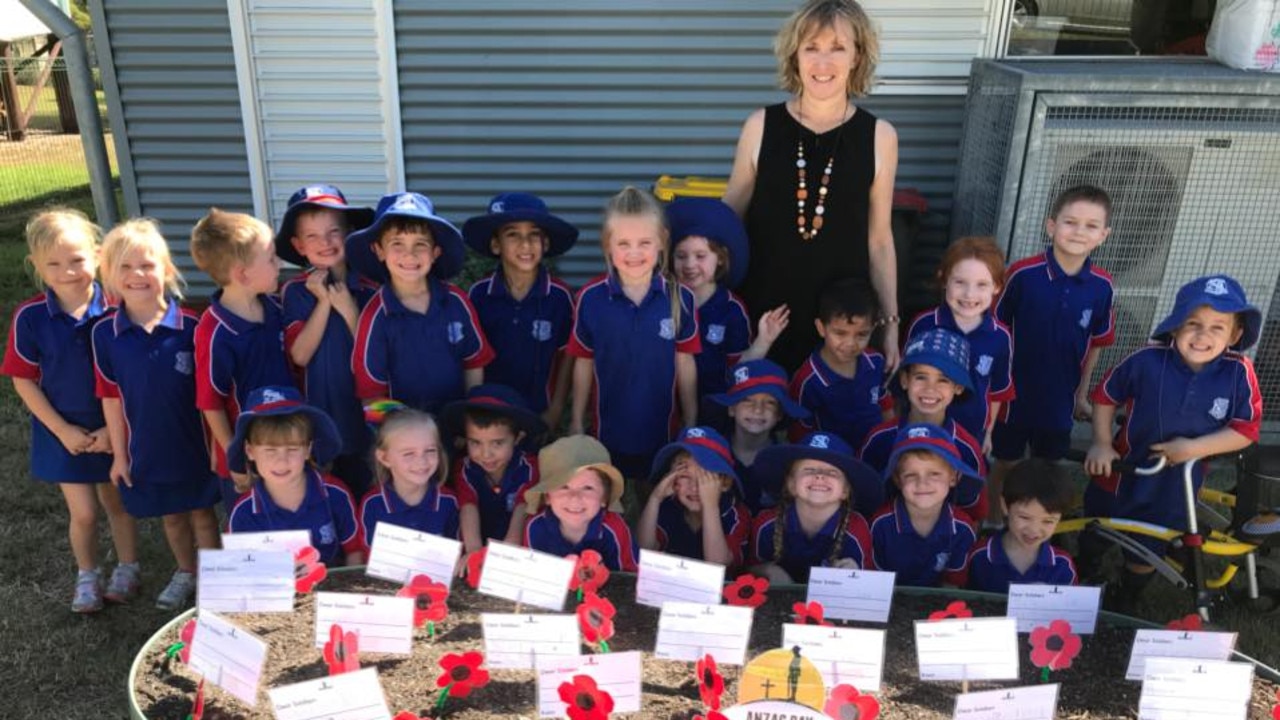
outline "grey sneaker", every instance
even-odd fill
[[[140,583],[140,569],[137,563],[123,563],[116,566],[111,576],[104,594],[105,600],[114,603],[126,603],[136,597],[139,591]]]
[[[195,590],[196,580],[194,573],[178,570],[174,574],[167,585],[158,596],[155,604],[157,608],[165,610],[176,610],[185,607],[189,602]]]
[[[92,613],[100,611],[103,607],[103,598],[100,575],[96,569],[91,571],[80,571],[77,578],[72,606],[73,613]]]

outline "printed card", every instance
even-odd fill
[[[662,605],[654,654],[657,658],[693,662],[710,653],[720,665],[742,665],[745,661],[745,655],[750,634],[753,613],[752,608],[669,601]]]
[[[291,685],[269,689],[268,695],[272,704],[276,720],[390,720],[392,716],[388,709],[383,691],[375,668],[367,668],[354,672],[320,678]]]
[[[718,604],[721,600],[726,568],[721,565],[703,562],[664,553],[642,549],[639,553],[638,577],[636,583],[636,603],[660,609],[665,601],[680,601],[707,604]]]
[[[577,616],[572,614],[541,615],[483,613],[481,616],[487,666],[493,669],[535,669],[538,659],[561,661],[580,657],[581,643]]]
[[[537,662],[539,716],[560,718],[565,715],[565,706],[558,693],[559,686],[565,682],[570,682],[575,675],[586,675],[592,677],[600,688],[610,694],[614,701],[614,713],[626,713],[639,712],[641,708],[641,653],[636,651],[614,653],[594,654],[573,658],[539,658]]]
[[[1010,584],[1006,616],[1017,618],[1018,633],[1028,633],[1038,626],[1048,626],[1053,620],[1065,620],[1071,624],[1072,632],[1081,635],[1094,634],[1102,588],[1094,586],[1067,586],[1032,584]]]
[[[256,636],[240,628],[213,612],[201,611],[196,619],[196,629],[192,640],[188,666],[211,682],[251,707],[255,706],[262,669],[267,653],[267,644]]]
[[[280,531],[230,533],[222,534],[222,549],[227,550],[281,550],[289,552],[291,557],[295,557],[298,551],[310,545],[310,533],[306,530],[282,530]]]
[[[953,715],[955,720],[1054,720],[1059,687],[1057,683],[960,694],[957,698]]]
[[[295,573],[292,553],[284,550],[263,551],[255,550],[218,550],[200,549],[199,554],[199,571],[197,575],[197,606],[201,611],[209,610],[226,613],[261,612],[292,612],[295,589]]]
[[[1236,633],[1148,629],[1141,629],[1136,632],[1126,676],[1126,680],[1143,680],[1145,660],[1152,657],[1181,658],[1224,661],[1230,658],[1236,642]]]
[[[1016,621],[1012,618],[968,618],[933,621],[915,621],[915,631],[920,679],[928,681],[1003,680],[1018,678],[1019,647],[1017,640]]]
[[[808,659],[822,675],[825,686],[831,688],[839,684],[851,684],[865,694],[879,692],[882,676],[885,651],[885,634],[883,630],[788,624],[783,625],[782,648],[800,647],[802,656]]]
[[[811,569],[806,601],[822,603],[826,618],[865,622],[884,623],[888,621],[896,574],[891,572],[816,567]]]
[[[449,586],[453,579],[457,562],[461,552],[461,543],[457,540],[394,525],[388,522],[381,522],[376,525],[366,570],[367,575],[407,585],[414,575],[424,574],[436,582]]]
[[[1246,720],[1252,691],[1253,668],[1251,664],[1182,658],[1165,658],[1149,657],[1145,663],[1142,691],[1139,702],[1138,720]]]
[[[487,546],[487,552],[478,589],[480,593],[558,612],[563,608],[569,584],[574,568],[574,561],[534,550],[514,546],[491,540]]]
[[[318,592],[315,596],[315,647],[322,647],[329,641],[332,624],[340,625],[345,632],[355,632],[358,636],[358,645],[360,653],[410,654],[412,650],[414,599],[406,597],[328,592]]]

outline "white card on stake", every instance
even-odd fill
[[[211,611],[202,611],[197,616],[195,633],[192,639],[188,666],[214,684],[251,707],[255,706],[262,669],[268,649],[265,642],[252,634],[238,627]]]
[[[1094,634],[1102,588],[1094,586],[1066,586],[1035,584],[1009,584],[1006,616],[1017,618],[1018,633],[1028,633],[1038,626],[1048,626],[1053,620],[1065,620],[1071,624],[1072,632],[1079,635]]]
[[[379,522],[374,529],[374,535],[366,568],[366,575],[406,584],[416,575],[422,574],[447,587],[451,585],[462,546],[458,540],[398,526],[388,522]]]
[[[358,636],[359,653],[411,654],[412,650],[414,598],[379,595],[327,592],[316,592],[315,597],[315,647],[323,647],[330,639],[331,626],[337,624],[346,632],[355,632]]]
[[[896,574],[891,572],[815,567],[811,569],[807,590],[807,602],[817,601],[823,604],[825,618],[867,622],[884,623],[888,621]]]
[[[1126,679],[1136,681],[1143,680],[1145,660],[1150,657],[1168,657],[1225,661],[1231,657],[1236,641],[1236,633],[1153,629],[1139,629],[1135,634],[1130,660],[1126,673]]]
[[[573,560],[529,549],[514,546],[495,541],[489,541],[478,590],[480,593],[558,612],[562,610],[575,565]]]
[[[375,668],[366,668],[354,672],[319,678],[291,685],[268,689],[268,694],[277,720],[390,720],[391,716]]]
[[[1012,618],[985,617],[931,621],[916,620],[915,631],[920,679],[930,681],[998,680],[1018,678],[1019,647],[1017,640],[1016,621]]]
[[[641,653],[636,651],[614,653],[593,654],[572,658],[539,657],[537,663],[539,717],[565,717],[565,705],[557,692],[562,683],[571,682],[574,675],[587,675],[595,680],[599,688],[609,693],[614,702],[614,713],[640,712],[642,679],[641,666]]]
[[[829,689],[839,684],[851,684],[863,693],[878,693],[881,685],[885,648],[885,630],[802,625],[788,623],[783,625],[782,648],[800,647],[802,656],[810,661],[822,675],[825,686]]]
[[[538,658],[561,659],[578,657],[581,652],[580,634],[577,616],[573,614],[504,614],[482,613],[481,618],[487,667],[498,669],[535,669]]]
[[[1149,657],[1145,663],[1138,713],[1139,720],[1245,720],[1253,687],[1253,666],[1249,664],[1195,659]]]
[[[743,665],[750,634],[753,613],[751,608],[725,605],[714,605],[669,601],[662,605],[654,654],[657,658],[693,662],[710,653],[720,665]]]
[[[298,551],[310,545],[310,533],[306,530],[281,530],[278,531],[225,533],[221,535],[222,549],[227,550],[281,550],[289,552],[292,556],[296,556]]]
[[[1054,720],[1059,687],[1057,683],[959,694],[956,699],[953,715],[954,720]]]
[[[636,583],[636,603],[660,609],[663,603],[671,600],[707,604],[718,604],[722,597],[725,571],[725,566],[642,549],[639,553],[638,577]]]
[[[292,612],[295,589],[295,567],[292,553],[287,551],[229,550],[200,549],[198,553],[199,569],[197,576],[197,607],[201,610],[229,613],[256,612]]]

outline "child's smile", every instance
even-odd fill
[[[789,490],[797,500],[815,505],[837,504],[844,501],[848,495],[848,486],[842,471],[833,465],[818,460],[806,459],[797,461],[788,476]]]
[[[689,236],[677,244],[674,254],[674,264],[679,280],[695,292],[715,283],[715,277],[718,265],[718,257],[711,248],[707,239],[699,236]]]
[[[1239,341],[1244,329],[1237,322],[1234,314],[1217,311],[1207,305],[1195,308],[1174,334],[1174,346],[1186,364],[1194,370],[1198,370],[1221,355],[1232,345]]]
[[[930,416],[945,412],[957,394],[957,386],[938,369],[928,365],[916,364],[906,370],[906,377],[902,382],[910,404],[917,412]]]
[[[778,401],[766,393],[758,393],[749,397],[730,408],[730,413],[734,419],[737,426],[749,434],[758,435],[772,431],[779,421],[781,412]]]
[[[993,280],[990,269],[980,260],[969,258],[955,264],[948,275],[946,287],[946,302],[956,320],[970,320],[979,318],[991,307],[997,288]]]
[[[954,470],[944,459],[934,455],[919,455],[912,453],[903,455],[899,461],[896,476],[904,501],[909,508],[925,511],[937,510],[946,503],[949,491],[958,479]]]

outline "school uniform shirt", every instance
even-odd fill
[[[765,490],[767,478],[761,477],[754,464],[749,466],[744,464],[735,454],[734,463],[737,479],[734,486],[734,491],[740,500],[744,502],[753,516],[758,514],[762,511],[776,506],[778,498]]]
[[[1003,546],[1003,537],[1009,531],[1005,530],[980,541],[969,554],[967,588],[975,590],[1007,594],[1010,584],[1077,585],[1078,577],[1074,564],[1069,554],[1047,542],[1042,543],[1037,552],[1035,561],[1024,574],[1012,565]]]
[[[1249,358],[1229,350],[1195,373],[1171,344],[1152,344],[1135,351],[1109,372],[1092,394],[1094,403],[1127,407],[1125,420],[1115,436],[1114,447],[1123,459],[1140,465],[1147,464],[1151,445],[1178,437],[1197,438],[1228,427],[1255,442],[1259,439],[1262,410],[1262,397],[1254,367]],[[1095,478],[1086,491],[1087,511],[1105,509],[1106,514],[1151,522],[1184,529],[1187,523],[1182,487],[1182,466],[1177,464],[1151,477],[1115,474],[1108,478]],[[1193,479],[1197,492],[1204,479],[1204,464],[1196,463]]]
[[[728,373],[752,342],[751,324],[746,306],[738,296],[723,286],[718,286],[709,299],[697,310],[700,333],[701,351],[696,357],[699,398],[726,392],[729,386]]]
[[[974,390],[957,397],[947,409],[947,417],[955,419],[974,437],[982,438],[994,419],[990,413],[991,403],[1009,403],[1015,396],[1011,360],[1013,356],[1012,334],[1007,326],[995,319],[992,312],[985,313],[981,323],[970,332],[964,332],[957,325],[950,307],[943,304],[917,316],[908,330],[907,343],[920,334],[936,328],[947,329],[964,337],[970,344],[970,375]]]
[[[970,512],[984,499],[986,477],[988,470],[985,457],[981,450],[981,442],[954,419],[947,418],[941,428],[946,432],[958,451],[960,459],[979,473],[980,478],[962,477],[952,492],[952,501],[972,516],[985,516],[985,513]],[[876,426],[869,434],[858,452],[858,458],[882,474],[885,470],[899,430],[908,424],[907,416],[901,418],[885,421]],[[885,485],[886,496],[891,497],[899,494],[894,480],[888,479]]]
[[[370,431],[365,423],[362,405],[356,395],[350,360],[354,344],[353,335],[341,315],[335,310],[331,310],[318,346],[310,361],[300,371],[301,389],[308,403],[321,409],[333,419],[343,440],[343,454],[363,453],[368,449]],[[305,285],[311,273],[328,271],[314,269],[284,283],[281,295],[283,299],[284,347],[288,354],[317,306],[317,299]],[[377,285],[351,272],[346,279],[346,285],[358,309],[362,309],[377,290]]]
[[[49,291],[36,295],[20,305],[14,311],[0,374],[32,381],[38,385],[56,411],[69,422],[92,432],[105,426],[101,405],[95,397],[91,336],[95,322],[112,312],[100,287],[94,282],[90,300],[80,320],[62,310],[55,294]],[[111,462],[110,453],[71,455],[52,432],[32,414],[31,420],[32,436],[30,467],[32,476],[41,480],[61,482],[101,482],[107,480]]]
[[[613,571],[635,572],[638,566],[637,551],[630,530],[622,516],[618,513],[602,509],[590,522],[586,533],[581,541],[573,545],[561,535],[559,519],[547,508],[528,519],[525,526],[523,545],[532,549],[563,557],[570,555],[579,555],[584,551],[590,549],[600,553],[604,566]]]
[[[465,486],[467,490],[466,498],[476,505],[480,516],[482,537],[501,540],[506,536],[515,507],[525,503],[525,493],[539,481],[536,456],[531,453],[520,453],[513,456],[497,486],[491,484],[485,470],[465,456],[458,464],[453,476],[455,486]]]
[[[861,569],[876,569],[872,553],[872,540],[865,517],[856,512],[850,512],[844,529],[837,528],[841,512],[836,511],[812,538],[806,536],[801,526],[795,504],[786,507],[782,558],[775,557],[774,535],[777,530],[779,508],[764,510],[753,522],[750,541],[750,563],[754,565],[772,562],[783,568],[796,583],[808,582],[811,568],[827,566],[832,556],[832,545],[838,535],[841,546],[835,557],[853,559]]]
[[[258,295],[263,311],[263,322],[252,322],[233,313],[221,304],[222,290],[214,292],[210,305],[200,318],[195,337],[196,387],[196,406],[201,410],[224,410],[233,429],[250,391],[267,386],[295,386],[295,380],[285,356],[283,311],[279,300],[275,296]],[[225,478],[230,477],[225,458],[225,448],[218,446],[215,450],[218,476]]]
[[[650,456],[669,440],[681,421],[676,396],[676,353],[700,353],[699,327],[692,293],[682,286],[669,287],[665,278],[655,272],[648,293],[638,306],[630,300],[613,274],[599,277],[579,291],[574,326],[568,349],[569,355],[593,360],[596,389],[593,411],[595,434],[612,454]],[[670,292],[679,292],[681,310],[678,326],[672,319]]]
[[[361,314],[352,359],[357,395],[364,399],[389,397],[420,410],[436,413],[446,404],[464,397],[464,371],[488,366],[494,356],[472,304],[457,286],[428,277],[430,301],[426,314],[405,308],[389,284],[382,287],[367,304]]]
[[[875,561],[877,569],[897,572],[896,581],[899,586],[934,587],[946,582],[962,585],[969,551],[977,540],[972,521],[961,511],[948,504],[944,505],[940,515],[929,535],[923,538],[915,531],[903,500],[899,497],[882,509],[872,521],[870,530]]]
[[[1071,429],[1075,393],[1080,381],[1083,363],[1090,349],[1113,344],[1115,339],[1112,278],[1105,270],[1095,267],[1088,258],[1075,276],[1064,273],[1050,249],[1043,254],[1024,258],[1011,266],[996,306],[995,316],[1011,330],[1013,339],[1012,372],[1018,395],[1001,409],[1002,420],[1030,428],[1053,430]]]
[[[377,524],[381,522],[430,534],[455,539],[459,538],[460,512],[461,503],[457,494],[451,487],[442,487],[438,481],[432,481],[425,496],[417,505],[408,505],[396,492],[390,480],[370,490],[360,502],[359,518],[361,546],[366,552],[372,546]]]
[[[495,272],[472,285],[468,293],[486,337],[494,350],[494,359],[485,369],[486,382],[503,384],[519,392],[533,412],[542,413],[550,404],[559,365],[564,359],[560,352],[567,347],[573,321],[573,294],[566,284],[551,276],[545,267],[540,268],[536,279],[524,298],[518,301],[509,292],[500,266]]]
[[[811,419],[797,421],[793,426],[791,440],[796,441],[812,431],[826,431],[838,435],[855,448],[861,445],[867,433],[882,420],[882,409],[892,407],[892,399],[883,391],[885,363],[883,355],[873,350],[865,350],[857,359],[854,378],[848,378],[834,371],[822,358],[819,345],[791,379],[790,392],[795,400],[812,413]]]
[[[701,527],[695,531],[688,523],[685,516],[685,508],[676,497],[668,497],[659,506],[656,530],[658,549],[663,552],[704,561],[704,556]],[[751,526],[751,517],[745,505],[728,494],[721,494],[719,517],[728,548],[732,555],[731,568],[741,565],[744,559],[746,542]]]
[[[342,555],[359,552],[363,550],[356,513],[355,502],[347,488],[334,476],[323,474],[310,465],[304,470],[306,487],[303,502],[295,512],[278,507],[260,480],[237,501],[228,518],[229,533],[292,530],[307,530],[310,534],[311,545],[319,552],[321,561],[330,565]]]

